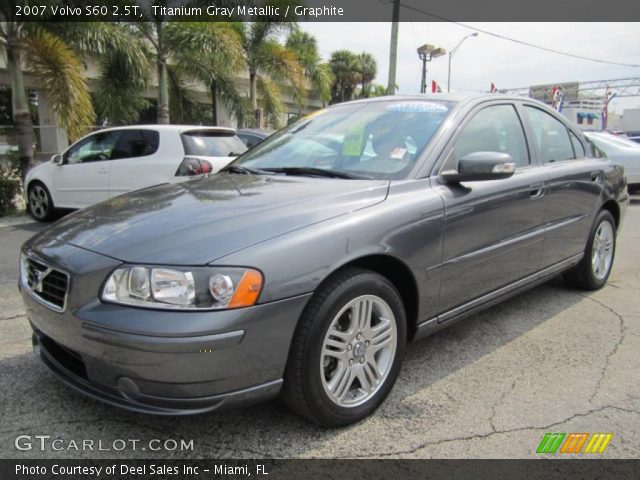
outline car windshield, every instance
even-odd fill
[[[243,142],[232,132],[225,132],[201,130],[185,132],[181,134],[182,141],[186,155],[201,156],[226,157],[237,156],[244,152],[248,149]]]
[[[237,159],[232,166],[261,171],[327,174],[332,172],[341,173],[344,178],[365,178],[388,179],[404,178],[413,168],[417,159],[449,113],[454,102],[417,100],[408,101],[394,100],[349,104],[315,112],[303,118],[267,139]]]

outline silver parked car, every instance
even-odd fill
[[[633,142],[625,137],[606,132],[584,132],[586,137],[596,145],[612,162],[623,166],[628,185],[629,191],[634,192],[640,190],[640,144]]]

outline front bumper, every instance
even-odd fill
[[[188,312],[151,310],[102,303],[96,297],[106,274],[118,265],[117,261],[67,245],[56,242],[56,255],[46,248],[37,252],[38,257],[50,265],[62,268],[71,275],[67,309],[62,312],[56,312],[39,302],[28,289],[21,288],[27,315],[32,326],[34,348],[46,365],[71,387],[95,399],[130,410],[155,414],[174,415],[200,413],[228,405],[258,401],[275,396],[279,392],[295,325],[310,295],[305,295],[237,310]],[[60,265],[61,258],[73,260]],[[98,265],[95,270],[86,266]]]

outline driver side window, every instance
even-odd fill
[[[85,139],[70,149],[66,154],[65,163],[72,164],[84,163],[107,160],[110,160],[120,132],[115,131],[113,132],[99,132]]]
[[[464,127],[462,132],[455,142],[453,150],[453,157],[455,164],[451,166],[457,170],[457,165],[460,160],[467,155],[476,152],[497,152],[510,154],[518,168],[529,165],[530,159],[523,128],[518,115],[513,105],[493,105],[485,108],[478,112]]]

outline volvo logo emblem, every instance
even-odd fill
[[[360,342],[358,342],[354,347],[354,357],[359,357],[363,355],[364,353],[365,348],[364,343]]]
[[[36,271],[34,276],[34,280],[32,289],[36,292],[41,293],[43,292],[43,281],[52,270],[51,268],[47,268],[42,271]]]

